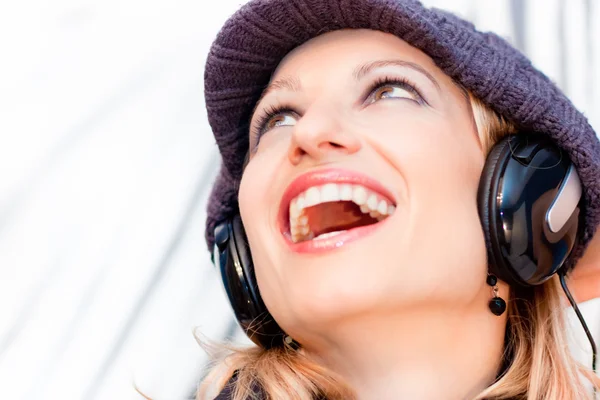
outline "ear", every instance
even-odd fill
[[[573,270],[569,275],[568,282],[569,287],[575,299],[579,303],[584,302],[596,298],[600,298],[600,228],[596,232],[585,253],[575,266]]]

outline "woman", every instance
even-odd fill
[[[289,399],[590,399],[585,384],[600,384],[588,368],[576,364],[566,349],[559,279],[578,261],[597,226],[600,203],[600,145],[590,125],[553,84],[501,38],[475,31],[472,25],[442,11],[424,9],[417,1],[381,0],[253,0],[226,22],[207,59],[205,83],[208,114],[224,163],[210,200],[206,236],[238,319],[257,347],[231,352],[204,380],[197,398],[241,399],[252,398]]]

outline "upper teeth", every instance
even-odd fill
[[[304,213],[304,209],[323,203],[341,201],[351,201],[358,205],[363,213],[368,214],[372,217],[381,220],[394,212],[395,207],[379,194],[361,185],[355,184],[346,184],[328,183],[320,186],[314,186],[301,193],[290,202],[289,210],[290,226],[293,241],[297,242],[301,240],[312,239],[313,235],[308,224],[308,218]],[[320,238],[324,238],[321,234]]]

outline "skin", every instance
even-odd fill
[[[465,95],[425,54],[392,35],[369,30],[344,30],[321,35],[294,50],[281,62],[272,79],[272,87],[257,105],[251,124],[251,156],[241,182],[239,194],[240,210],[252,251],[260,290],[266,305],[282,328],[302,345],[305,354],[343,376],[356,391],[359,399],[464,399],[473,396],[493,382],[500,365],[507,315],[493,316],[487,305],[493,294],[486,282],[487,268],[484,238],[477,212],[476,193],[485,158]],[[365,173],[385,186],[393,195],[398,209],[376,232],[331,251],[314,254],[293,253],[279,230],[278,213],[282,195],[294,177],[326,167],[336,167]],[[254,135],[261,113],[279,103],[293,108],[293,112],[278,114],[258,142]],[[426,75],[407,66],[391,65],[376,67],[356,81],[353,71],[368,62],[394,60],[413,63],[437,81],[434,85]],[[389,84],[369,92],[370,85],[383,76],[412,81],[424,100],[397,84]],[[508,302],[508,286],[499,281],[499,295]]]
[[[569,277],[568,285],[575,299],[579,303],[584,302],[596,298],[600,298],[600,232],[597,231],[594,237],[590,243],[584,255],[579,261]]]

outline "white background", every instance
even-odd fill
[[[225,19],[240,6],[241,1],[223,0],[76,0],[2,0],[0,12],[0,397],[10,399],[135,399],[134,385],[155,399],[190,399],[207,358],[192,336],[192,328],[197,327],[210,339],[230,337],[243,341],[209,259],[204,240],[205,203],[219,160],[206,118],[203,100],[203,68],[208,47]],[[488,1],[454,0],[424,2],[453,10],[474,21],[481,30],[496,30],[526,52],[536,64],[562,87],[598,130],[600,123],[600,0],[502,0]]]

